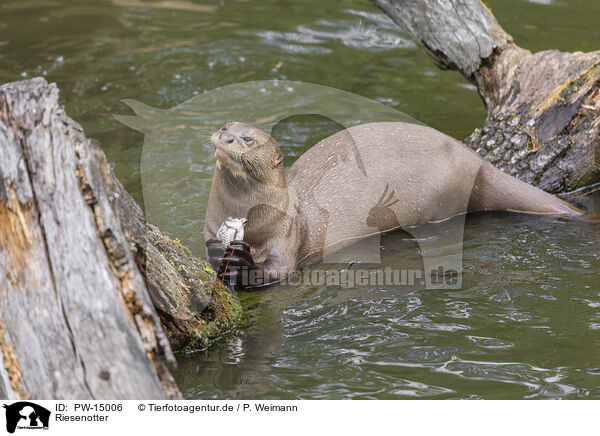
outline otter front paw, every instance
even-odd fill
[[[207,240],[205,244],[207,248],[207,257],[208,263],[212,266],[215,271],[219,271],[221,264],[220,260],[223,256],[225,251],[221,240],[217,238],[212,238]]]
[[[239,287],[244,287],[253,284],[248,282],[248,272],[257,268],[250,251],[250,246],[245,242],[238,240],[233,240],[224,251],[223,255],[219,259],[220,264],[217,276],[222,280]]]

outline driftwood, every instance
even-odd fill
[[[486,124],[465,140],[468,145],[505,172],[553,193],[567,191],[600,182],[600,52],[582,53],[565,53],[554,50],[532,53],[519,47],[500,26],[491,12],[480,0],[371,0],[419,43],[440,68],[458,70],[469,80],[475,84],[488,110]]]
[[[112,173],[100,148],[85,136],[80,126],[68,117],[58,105],[58,88],[40,78],[0,86],[0,398],[180,398],[180,393],[169,370],[175,363],[167,335],[179,347],[191,342],[196,346],[204,345],[221,330],[230,327],[239,311],[239,305],[216,280],[206,264],[192,257],[186,249],[145,223],[141,211]]]

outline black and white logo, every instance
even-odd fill
[[[50,416],[51,412],[43,407],[31,402],[21,401],[8,405],[4,405],[6,416],[6,430],[10,433],[14,433],[16,429],[48,429]]]

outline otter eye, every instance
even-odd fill
[[[245,136],[247,137],[242,137],[242,139],[244,142],[244,143],[248,144],[252,144],[254,140],[252,139],[254,138],[249,137]]]

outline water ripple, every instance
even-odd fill
[[[294,32],[264,31],[256,33],[266,42],[277,45],[285,50],[296,53],[326,53],[332,50],[322,46],[328,41],[333,41],[354,49],[374,51],[414,48],[415,44],[401,35],[395,30],[385,30],[377,26],[360,22],[320,20],[313,25],[299,25]]]

